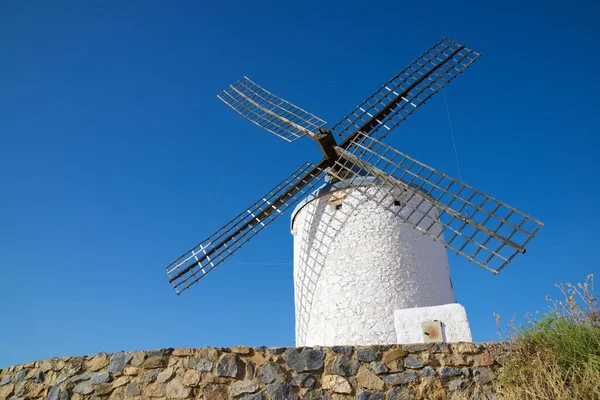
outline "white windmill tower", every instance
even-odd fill
[[[325,156],[317,165],[305,163],[282,182],[223,227],[169,265],[166,272],[178,294],[191,286],[231,255],[287,209],[305,197],[293,212],[291,225],[294,238],[294,275],[296,318],[296,345],[328,345],[410,343],[429,341],[471,341],[470,331],[464,308],[456,303],[451,282],[446,247],[496,274],[517,254],[526,252],[524,247],[540,229],[542,223],[493,198],[387,146],[380,141],[395,127],[478,58],[479,54],[448,39],[444,38],[384,85],[331,129],[342,138],[339,145],[321,119],[268,92],[245,77],[222,92],[218,97],[240,114],[262,128],[289,142],[304,136],[314,138]]]

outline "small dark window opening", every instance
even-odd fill
[[[401,206],[401,202],[399,200],[395,200],[393,204],[395,205],[393,206]]]
[[[336,210],[340,210],[342,208],[342,204],[339,204],[335,206],[335,208]]]

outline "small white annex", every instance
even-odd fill
[[[348,187],[341,183],[324,185],[297,206],[293,213],[291,226],[294,237],[294,281],[297,346],[332,345],[360,345],[428,342],[428,326],[438,324],[441,330],[439,342],[472,341],[465,309],[455,301],[446,250],[442,242],[433,240],[408,224],[391,211],[398,206],[404,218],[409,218],[412,205],[421,202],[415,196],[406,204],[405,194],[398,190],[386,190],[365,178],[363,185]],[[428,217],[418,223],[427,226],[434,221]],[[430,215],[438,211],[433,208]]]

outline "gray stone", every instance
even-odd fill
[[[465,379],[457,379],[450,381],[448,385],[448,389],[452,391],[465,389],[468,383],[469,382]]]
[[[316,379],[311,374],[307,373],[303,373],[292,377],[291,381],[291,385],[293,386],[307,388],[313,388],[316,382]]]
[[[229,386],[229,393],[231,397],[237,397],[243,394],[253,393],[259,390],[259,384],[252,381],[247,380],[243,381],[237,381],[233,383]]]
[[[318,389],[316,390],[310,390],[303,395],[302,400],[331,400],[332,398],[330,394],[323,390]]]
[[[161,368],[157,368],[155,369],[147,370],[142,372],[139,376],[139,379],[143,382],[149,383],[150,382],[154,381],[154,380],[163,369]]]
[[[236,378],[240,372],[239,365],[239,357],[234,354],[223,354],[219,360],[216,367],[216,375],[220,377],[227,377]]]
[[[123,352],[112,353],[110,360],[107,370],[107,372],[112,373],[121,371],[125,366],[132,358],[131,354]]]
[[[209,360],[205,359],[199,359],[194,367],[194,368],[201,372],[208,372],[212,371],[213,366],[213,362]]]
[[[0,381],[0,385],[5,385],[11,382],[12,380],[12,376],[8,375],[3,375]]]
[[[93,388],[91,382],[89,381],[85,381],[77,384],[73,389],[76,393],[84,395],[89,394],[93,392]]]
[[[405,360],[405,364],[406,368],[415,369],[419,369],[423,367],[424,365],[424,363],[419,360],[412,357],[407,357]]]
[[[425,377],[426,376],[435,376],[436,374],[435,370],[432,368],[428,366],[426,366],[420,371],[420,375]]]
[[[298,396],[295,388],[289,384],[285,382],[277,382],[267,386],[268,395],[271,400],[297,400]]]
[[[91,376],[90,375],[89,373],[86,373],[77,375],[71,377],[70,381],[73,383],[89,380]]]
[[[269,353],[277,355],[283,354],[287,349],[286,347],[271,347],[267,348],[267,350]]]
[[[410,344],[402,346],[402,349],[409,353],[415,353],[427,350],[431,347],[431,344],[423,343],[419,344]]]
[[[48,391],[47,395],[46,400],[59,400],[60,390],[61,389],[57,386],[52,386]]]
[[[461,369],[461,373],[466,377],[470,377],[471,375],[471,370],[467,367],[465,367]]]
[[[147,355],[148,357],[157,356],[166,356],[170,355],[173,351],[175,349],[171,348],[165,348],[167,349],[163,349],[148,351]]]
[[[280,367],[279,365],[273,362],[269,361],[264,364],[263,365],[257,378],[262,382],[266,384],[270,384],[276,381],[285,380],[286,376],[284,371]]]
[[[417,376],[416,372],[410,371],[412,372],[405,372],[387,375],[381,376],[383,381],[393,386],[396,386],[411,382],[415,382],[417,380]]]
[[[108,372],[96,372],[98,373],[93,373],[91,376],[91,382],[92,384],[96,384],[112,382],[113,378]]]
[[[379,375],[388,373],[389,372],[389,368],[384,364],[379,362],[372,362],[371,365],[372,370],[377,374]]]
[[[442,367],[439,372],[440,377],[443,379],[456,376],[462,375],[462,373],[459,369],[447,367]]]
[[[354,350],[352,349],[354,348],[343,346],[333,346],[332,348],[331,346],[331,351],[338,353],[340,353],[348,356],[352,354]]]
[[[323,352],[307,348],[290,348],[284,352],[284,359],[289,368],[297,372],[317,371],[323,368],[323,363],[325,356]]]
[[[136,382],[131,382],[126,386],[125,390],[126,394],[130,396],[136,396],[141,394],[141,392],[139,387]]]
[[[348,356],[344,355],[336,358],[332,364],[330,373],[334,375],[346,376],[354,376],[356,373],[360,365],[358,361],[350,359]]]
[[[411,400],[415,398],[413,390],[410,388],[396,388],[387,392],[386,395],[385,399],[388,400]]]
[[[32,380],[35,383],[43,383],[44,379],[44,374],[42,371],[38,371],[33,375]]]
[[[266,399],[262,393],[257,393],[253,394],[246,394],[243,398],[242,396],[242,400],[266,400]]]
[[[384,400],[384,395],[378,393],[374,393],[366,391],[364,391],[360,393],[356,399],[357,400]]]
[[[68,378],[65,376],[60,376],[57,380],[57,384],[59,384],[67,380]]]
[[[28,370],[21,370],[15,374],[12,380],[13,383],[23,381],[28,372]]]
[[[487,368],[483,367],[476,367],[472,370],[474,378],[473,379],[476,383],[480,385],[484,385],[492,381],[492,380],[494,376],[492,372]]]
[[[381,358],[381,353],[368,349],[360,349],[362,350],[357,350],[357,357],[359,361],[364,362],[372,362],[377,361]]]

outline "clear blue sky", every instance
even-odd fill
[[[497,277],[454,255],[449,255],[457,298],[468,310],[475,341],[495,339],[494,310],[506,318],[543,309],[555,283],[583,280],[588,273],[597,272],[599,149],[598,3],[545,1],[533,2],[423,2],[329,2],[323,0],[295,2],[96,2],[1,2],[0,7],[0,317],[0,367],[47,357],[150,348],[246,345],[294,345],[292,245],[287,214],[186,294],[176,297],[163,270],[170,261],[228,221],[305,160],[318,161],[319,148],[307,139],[290,145],[243,120],[216,98],[220,90],[243,75],[333,123],[444,35],[484,53],[476,63],[448,86],[447,93],[463,178],[468,183],[547,223],[524,256],[519,256]],[[443,96],[438,95],[388,137],[387,143],[455,177],[457,171]]]

